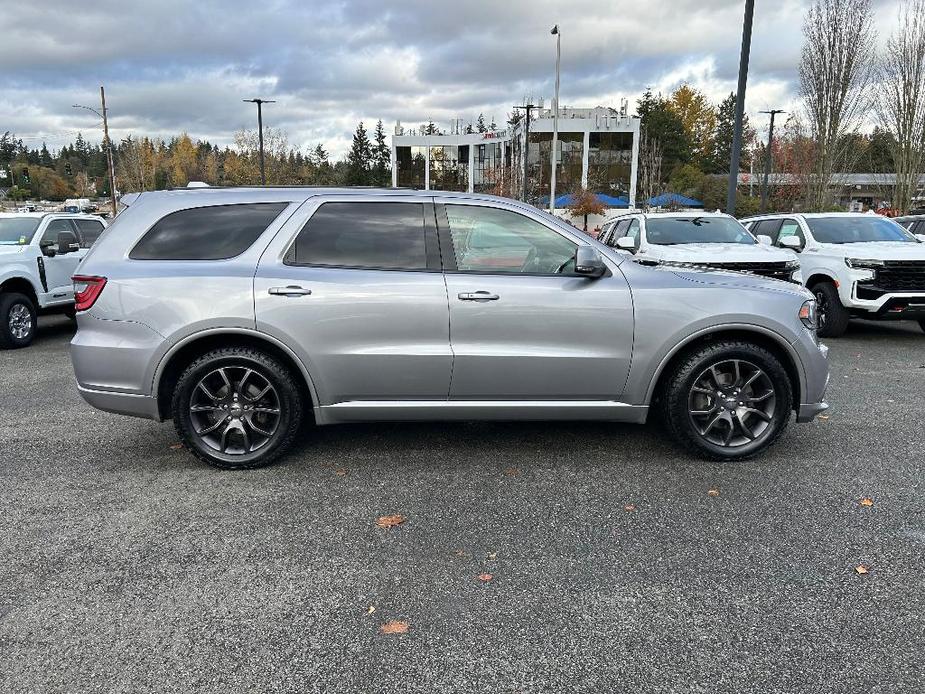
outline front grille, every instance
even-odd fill
[[[779,280],[792,281],[791,277],[794,270],[785,260],[781,262],[750,262],[728,263],[704,263],[704,266],[721,270],[726,270],[750,273]]]
[[[886,291],[925,291],[925,261],[917,260],[907,261],[886,261],[884,266],[877,269],[874,282],[876,287]]]

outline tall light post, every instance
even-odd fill
[[[275,103],[275,100],[266,100],[258,98],[252,99],[244,99],[243,101],[257,104],[258,116],[258,128],[259,150],[259,157],[261,181],[261,185],[265,186],[266,184],[264,149],[262,118],[262,105],[265,103]]]
[[[559,95],[560,75],[561,41],[561,34],[557,24],[551,30],[551,34],[556,36],[556,61],[555,84],[555,93],[553,107],[554,111],[553,126],[554,126],[551,147],[551,170],[550,187],[549,212],[553,213],[555,208],[556,186],[557,150],[558,130]]]
[[[767,208],[769,183],[769,179],[772,163],[772,149],[775,115],[787,113],[779,109],[772,109],[768,111],[762,111],[763,114],[770,114],[770,123],[762,186],[761,190],[760,213],[765,213]]]
[[[754,9],[754,0],[746,0],[739,68],[738,85],[736,96],[734,129],[727,194],[727,201],[726,210],[727,214],[734,215],[738,178],[744,115],[744,108]]]
[[[117,214],[117,206],[114,165],[111,142],[108,131],[108,114],[105,99],[105,94],[104,87],[101,85],[100,90],[102,113],[91,107],[80,105],[74,105],[71,107],[84,109],[93,112],[102,119],[104,130],[104,146],[107,156],[107,165],[110,189],[111,205],[113,219]]]

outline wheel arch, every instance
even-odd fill
[[[22,276],[14,275],[0,281],[0,293],[15,292],[28,296],[33,303],[36,310],[39,308],[38,301],[38,293],[31,281],[27,278]]]
[[[811,288],[816,285],[822,282],[832,282],[837,288],[840,282],[831,274],[825,272],[815,271],[809,277],[805,279],[804,284],[807,288]]]
[[[283,343],[265,334],[245,329],[214,329],[193,334],[173,346],[162,358],[155,373],[152,391],[156,395],[158,414],[161,420],[169,419],[174,388],[182,372],[198,357],[214,349],[240,346],[262,350],[279,360],[286,367],[299,376],[298,382],[309,411],[313,411],[318,402],[316,389],[309,373],[299,358]]]
[[[806,388],[799,358],[787,341],[777,333],[759,326],[718,326],[695,333],[679,344],[663,358],[650,383],[645,400],[651,404],[655,398],[660,398],[672,371],[673,366],[685,358],[689,353],[703,345],[718,341],[733,340],[747,341],[767,349],[779,359],[791,381],[793,396],[792,408],[797,409],[801,401],[801,397]]]

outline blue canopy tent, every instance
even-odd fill
[[[666,207],[670,206],[694,208],[703,208],[704,206],[701,201],[691,198],[685,196],[677,193],[671,192],[652,197],[648,201],[648,205],[654,207]]]
[[[616,197],[598,193],[594,196],[600,203],[609,208],[628,208],[629,204],[628,199],[621,197]],[[555,200],[555,208],[564,208],[573,203],[573,194],[564,194],[559,196]],[[549,200],[549,196],[545,196],[540,199],[540,204],[544,206],[548,205]]]

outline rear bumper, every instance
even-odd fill
[[[149,395],[135,394],[91,389],[78,385],[79,393],[87,403],[96,408],[107,412],[161,421],[156,399]]]

